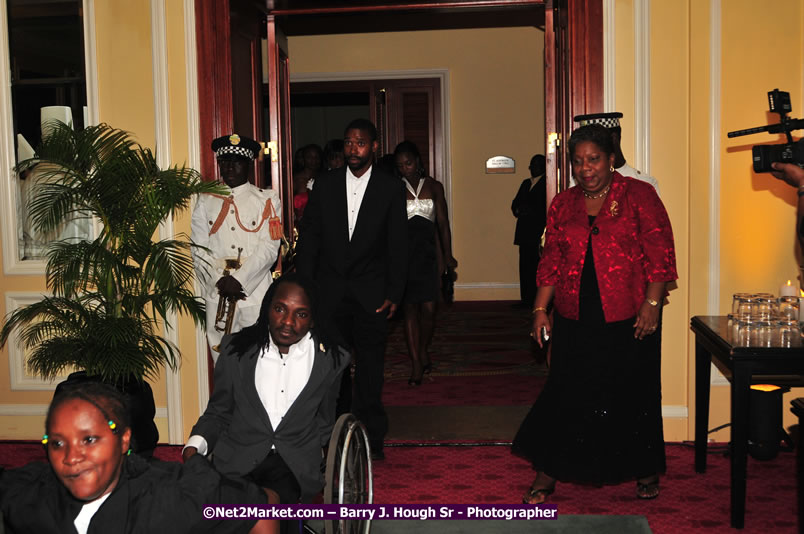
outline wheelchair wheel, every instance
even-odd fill
[[[326,464],[324,498],[326,504],[373,504],[373,487],[372,470],[369,443],[365,428],[352,414],[343,414],[335,424],[330,440]],[[370,520],[342,520],[324,521],[326,534],[368,534],[370,530]]]

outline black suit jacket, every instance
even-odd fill
[[[517,221],[515,233],[514,244],[518,246],[539,244],[546,225],[546,176],[543,176],[531,190],[530,187],[530,178],[523,181],[512,203],[511,210]]]
[[[349,237],[346,192],[346,168],[336,169],[316,180],[304,214],[305,223],[297,247],[296,265],[300,272],[317,281],[324,315],[331,313],[345,296],[355,298],[365,310],[372,313],[387,299],[398,304],[403,297],[407,265],[407,220],[404,187],[401,180],[384,172],[374,165],[362,202],[351,241]]]
[[[317,339],[315,358],[309,380],[276,429],[272,427],[269,417],[259,397],[255,383],[255,370],[261,347],[253,346],[241,356],[232,352],[231,337],[226,336],[221,354],[216,363],[214,374],[214,390],[205,411],[191,431],[191,435],[200,435],[204,437],[213,456],[213,464],[223,475],[241,477],[251,472],[268,454],[273,445],[294,474],[300,486],[302,502],[308,502],[320,491],[324,483],[321,472],[322,446],[328,443],[335,420],[335,405],[340,385],[340,374],[350,362],[350,355],[339,348],[331,348],[323,353]]]

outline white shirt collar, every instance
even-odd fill
[[[278,347],[270,335],[270,342],[268,352],[272,353],[273,356],[283,359],[290,359],[308,355],[315,350],[313,338],[310,331],[300,340],[296,343],[290,346],[287,355],[280,354]],[[261,356],[265,356],[265,352],[263,352]]]
[[[74,525],[78,534],[87,534],[91,520],[94,515],[111,494],[110,492],[92,501],[85,503],[82,507],[79,513],[74,520]]]
[[[346,168],[346,192],[348,225],[347,232],[351,241],[357,222],[359,213],[367,187],[373,171],[373,166],[372,164],[361,177],[355,177],[348,165]]]
[[[373,163],[366,171],[362,176],[358,177],[354,175],[348,165],[346,167],[346,175],[347,179],[354,180],[361,180],[365,179],[367,181],[371,176],[373,168]]]

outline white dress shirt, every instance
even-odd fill
[[[92,518],[102,505],[112,493],[110,492],[92,501],[83,505],[79,513],[74,520],[74,525],[78,534],[86,534]]]
[[[260,399],[269,417],[272,428],[276,429],[287,412],[308,382],[313,366],[315,354],[315,343],[309,331],[300,341],[290,346],[288,354],[282,355],[275,343],[271,340],[269,347],[261,350],[255,369],[255,386]],[[200,455],[205,455],[209,452],[206,439],[200,435],[193,435],[188,440],[183,450],[189,447],[195,447]]]
[[[288,353],[284,355],[280,353],[277,346],[272,341],[267,349],[262,350],[255,369],[255,385],[261,401],[269,417],[272,427],[276,429],[287,412],[308,382],[313,366],[315,350],[315,345],[309,331],[304,338],[295,344],[290,346]]]
[[[373,166],[368,169],[361,177],[357,177],[352,173],[350,168],[346,166],[346,183],[349,239],[351,240],[357,220],[362,201],[372,172]]]

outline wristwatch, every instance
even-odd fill
[[[657,307],[658,305],[658,301],[655,300],[650,298],[646,298],[645,300],[653,307]]]

